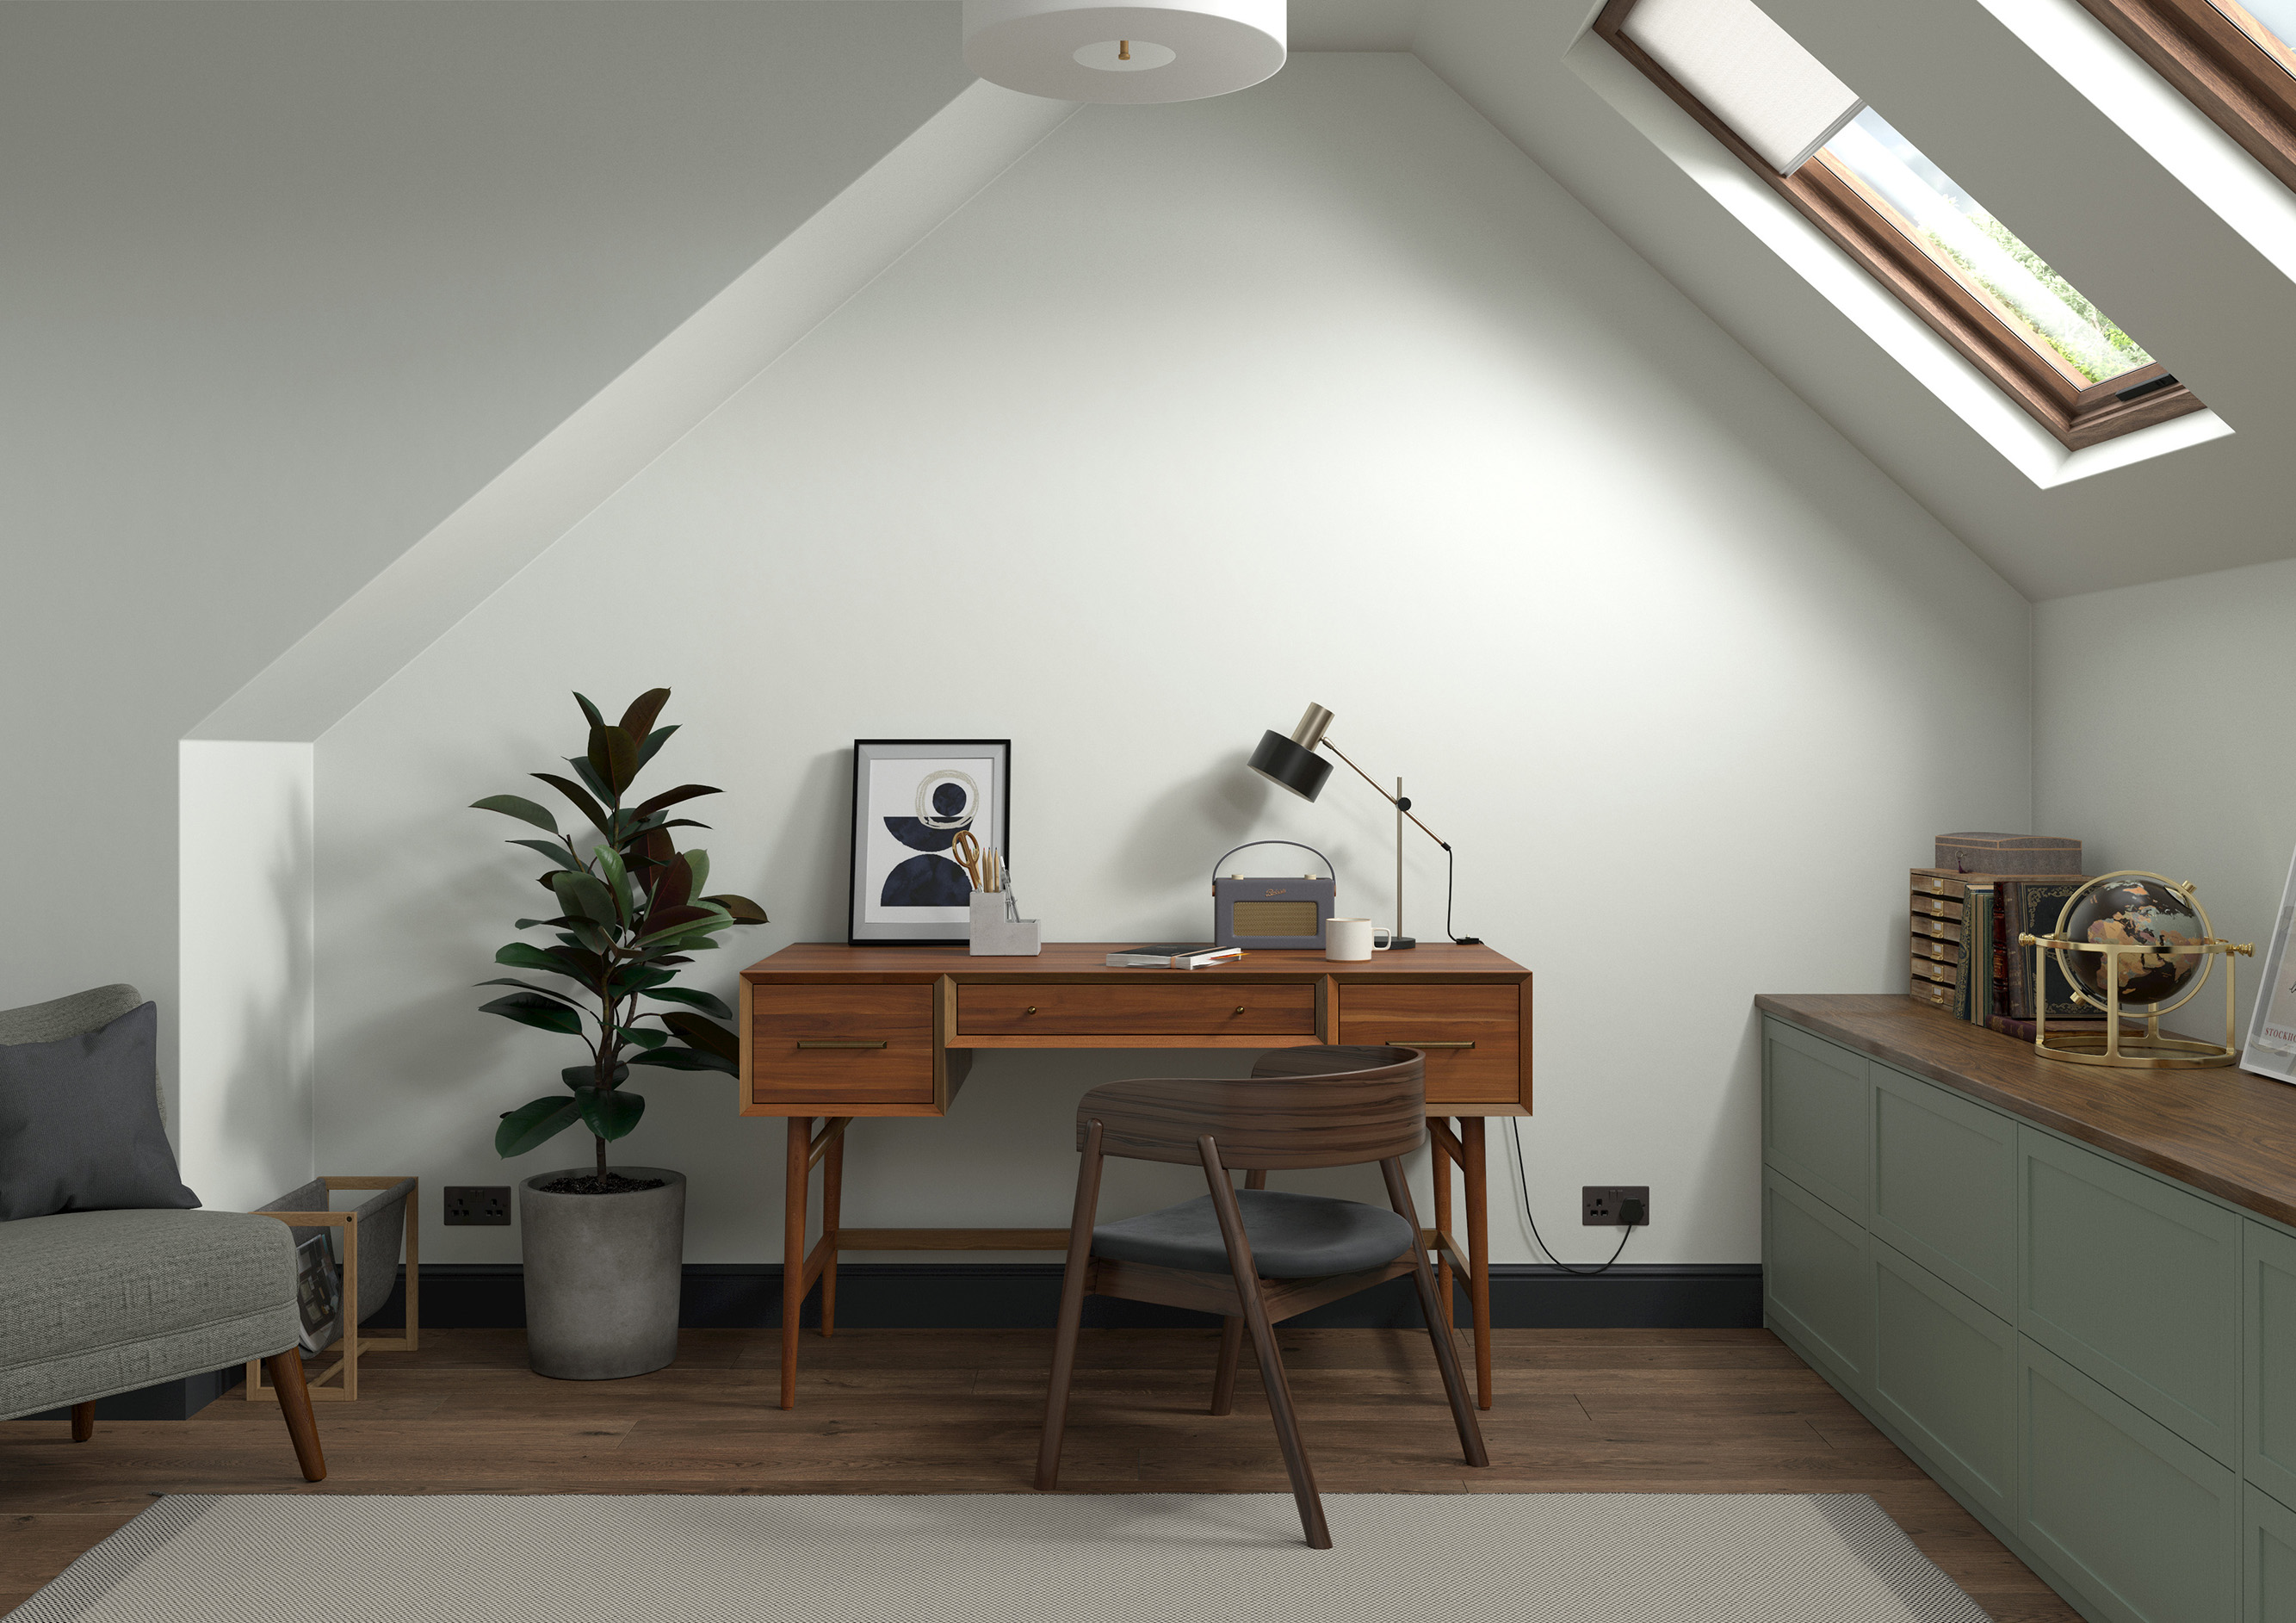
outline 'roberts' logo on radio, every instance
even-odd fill
[[[1288,888],[1267,888],[1263,894],[1267,897],[1271,898],[1288,894]]]

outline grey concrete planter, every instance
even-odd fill
[[[638,1375],[668,1365],[676,1355],[685,1181],[680,1173],[655,1168],[618,1167],[610,1169],[631,1179],[664,1178],[660,1188],[603,1195],[545,1193],[536,1185],[595,1170],[583,1167],[541,1174],[521,1182],[519,1193],[529,1363],[536,1373],[563,1380],[606,1380]]]

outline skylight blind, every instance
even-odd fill
[[[1620,29],[1783,176],[1792,174],[1860,111],[1866,102],[1749,0],[1639,0]]]

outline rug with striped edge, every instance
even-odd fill
[[[103,1541],[8,1617],[8,1623],[707,1623],[743,1619],[822,1623],[1398,1623],[1457,1617],[1560,1623],[1984,1623],[1986,1615],[1866,1495],[1326,1495],[1334,1550],[1308,1550],[1289,1495],[597,1496],[168,1496]]]

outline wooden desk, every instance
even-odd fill
[[[1251,952],[1237,962],[1198,971],[1109,969],[1104,956],[1125,943],[1054,943],[1035,958],[972,956],[963,948],[859,947],[811,942],[790,946],[742,971],[740,995],[742,1114],[787,1118],[781,1407],[794,1407],[799,1309],[817,1280],[821,1287],[821,1333],[833,1333],[837,1256],[840,1251],[1065,1250],[1067,1229],[845,1229],[839,1224],[844,1131],[857,1116],[945,1116],[966,1078],[974,1052],[988,1048],[1266,1049],[1318,1043],[1407,1045],[1424,1052],[1437,1216],[1427,1234],[1447,1313],[1456,1268],[1472,1303],[1479,1404],[1491,1406],[1485,1119],[1531,1113],[1531,973],[1488,947],[1434,945],[1337,963],[1315,952]],[[805,1242],[811,1169],[823,1167],[823,1235],[808,1250]],[[1464,1256],[1449,1232],[1454,1167],[1464,1178],[1468,1232]]]

